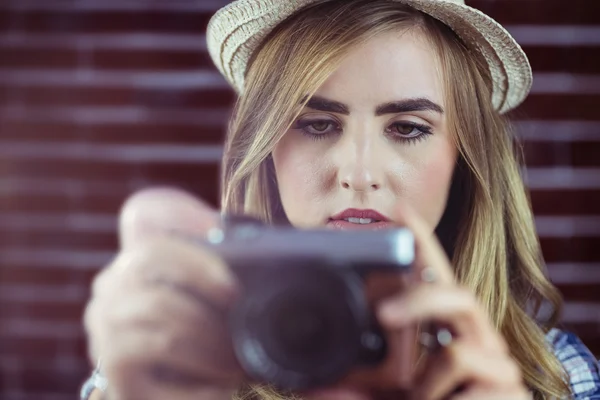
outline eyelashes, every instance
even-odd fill
[[[409,121],[402,121],[391,124],[385,131],[387,136],[397,142],[408,144],[415,143],[426,138],[433,133],[430,126]],[[321,140],[334,135],[338,135],[342,133],[342,129],[337,122],[327,119],[310,119],[297,121],[293,129],[298,129],[304,135],[314,140]],[[328,128],[333,126],[333,129]]]

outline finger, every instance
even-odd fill
[[[189,375],[182,379],[176,384],[167,384],[160,379],[156,379],[156,375],[151,372],[151,368],[132,362],[125,362],[120,364],[111,364],[107,370],[107,375],[110,382],[107,392],[107,398],[114,400],[161,400],[165,399],[174,400],[195,400],[199,399],[214,400],[220,400],[234,398],[237,385],[229,385],[212,383],[208,384],[202,380]]]
[[[228,383],[241,381],[242,373],[231,348],[229,335],[222,316],[215,314],[210,308],[195,304],[184,296],[175,296],[169,291],[163,288],[158,288],[151,291],[129,293],[127,302],[123,303],[118,299],[120,306],[116,307],[109,303],[105,305],[112,307],[105,311],[104,325],[96,330],[102,353],[103,367],[107,370],[125,365],[149,371],[156,366],[163,365],[184,375],[197,378],[197,383],[214,382]]]
[[[173,400],[216,400],[233,399],[237,391],[235,387],[225,386],[200,384],[191,386],[183,384],[177,385],[166,385],[153,379],[151,375],[147,373],[142,369],[138,369],[134,367],[129,367],[118,374],[110,376],[110,384],[107,389],[105,398],[113,400],[162,400],[166,399]]]
[[[416,366],[420,355],[418,351],[415,327],[398,330],[388,330],[385,335],[388,355],[384,361],[376,366],[366,366],[353,369],[340,383],[342,385],[351,385],[362,388],[372,390],[396,392],[393,398],[404,398],[396,391],[406,389],[412,386],[414,378]],[[384,398],[382,393],[378,393],[377,399]]]
[[[172,188],[150,188],[136,193],[126,200],[120,212],[119,221],[120,242],[122,249],[158,235],[163,235],[171,231],[185,232],[191,235],[198,235],[202,237],[212,228],[218,227],[220,223],[220,214],[208,204],[186,192]]]
[[[513,392],[521,388],[521,374],[515,363],[507,355],[484,351],[479,347],[460,342],[456,342],[443,349],[437,356],[433,356],[429,359],[421,377],[417,380],[412,398],[426,400],[434,400],[447,398],[459,388],[463,388],[467,392],[471,390],[489,390],[499,392]]]
[[[127,370],[138,371],[137,380],[152,381],[157,385],[168,387],[181,386],[191,388],[209,385],[222,386],[234,386],[241,383],[243,379],[234,375],[233,370],[222,370],[217,366],[211,364],[207,361],[219,361],[219,357],[199,353],[190,345],[194,339],[188,336],[184,337],[171,338],[165,336],[172,335],[180,335],[179,332],[167,332],[161,329],[144,330],[128,328],[119,333],[119,338],[112,341],[112,345],[103,347],[102,358],[103,362],[102,369],[111,385],[129,386],[129,382],[114,379],[122,375]],[[190,355],[182,355],[181,350],[185,348],[191,350]],[[192,353],[201,356],[193,360]],[[210,352],[216,354],[216,350]]]
[[[220,309],[226,309],[235,298],[238,290],[237,282],[234,275],[225,263],[207,248],[189,242],[177,240],[173,238],[158,238],[139,244],[121,252],[105,273],[99,275],[92,285],[93,296],[113,296],[115,292],[121,291],[126,292],[136,286],[158,285],[167,286],[174,291],[184,293],[200,302],[208,302]]]
[[[86,333],[87,341],[87,355],[91,365],[97,366],[100,360],[100,344],[99,335],[102,323],[102,308],[98,301],[91,300],[86,306],[83,317],[83,326]]]
[[[469,291],[456,287],[439,287],[435,285],[419,285],[393,297],[386,299],[377,310],[380,321],[385,328],[392,330],[399,330],[412,325],[425,322],[431,322],[438,323],[444,326],[448,326],[453,334],[461,339],[475,343],[485,348],[507,351],[507,347],[501,337],[492,327],[487,316],[478,304],[476,299]]]
[[[235,389],[223,388],[209,386],[194,389],[164,388],[159,385],[155,385],[150,382],[139,385],[134,390],[130,390],[127,395],[118,397],[116,400],[166,400],[216,400],[235,399]],[[114,399],[113,395],[109,394],[108,399]]]
[[[408,204],[403,203],[396,206],[392,217],[394,221],[403,225],[409,229],[413,234],[415,238],[416,258],[414,263],[419,274],[425,267],[434,269],[436,277],[436,282],[443,284],[452,284],[454,281],[454,274],[446,255],[442,247],[434,234],[434,229],[428,226]]]
[[[479,400],[483,399],[488,400],[533,400],[534,398],[531,392],[524,388],[522,388],[509,391],[503,391],[500,393],[494,390],[469,390],[452,396],[450,400]]]

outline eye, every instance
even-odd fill
[[[413,141],[425,139],[425,135],[431,135],[431,127],[413,122],[404,121],[392,124],[390,129],[386,130],[392,137],[392,139],[399,141]]]
[[[302,120],[298,121],[294,127],[294,129],[300,129],[302,133],[310,137],[319,138],[323,138],[329,134],[336,133],[340,131],[338,124],[334,121],[323,119],[319,120]],[[329,128],[333,126],[333,129]]]
[[[326,121],[316,121],[306,126],[311,127],[314,131],[318,133],[322,133],[326,131],[327,129],[331,124],[330,122]]]

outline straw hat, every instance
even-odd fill
[[[496,21],[474,8],[467,6],[463,0],[390,0],[406,4],[439,20],[450,27],[466,44],[471,50],[482,55],[487,62],[494,84],[492,101],[496,110],[503,113],[518,106],[528,94],[532,84],[532,74],[530,65],[524,52],[508,32]],[[219,70],[239,95],[244,92],[244,77],[248,60],[260,43],[278,24],[298,10],[319,0],[236,0],[219,10],[210,20],[207,31],[207,41],[209,54]]]

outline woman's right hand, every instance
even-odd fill
[[[84,321],[88,337],[89,355],[94,363],[101,359],[102,371],[109,383],[107,398],[111,400],[165,399],[174,400],[194,399],[219,400],[231,399],[233,394],[242,383],[243,375],[232,352],[224,317],[237,292],[235,279],[220,259],[199,245],[184,238],[203,237],[208,230],[219,225],[220,213],[186,193],[172,189],[149,189],[136,194],[126,202],[120,214],[119,225],[120,251],[114,261],[98,274],[93,283],[92,295],[86,309]]]

